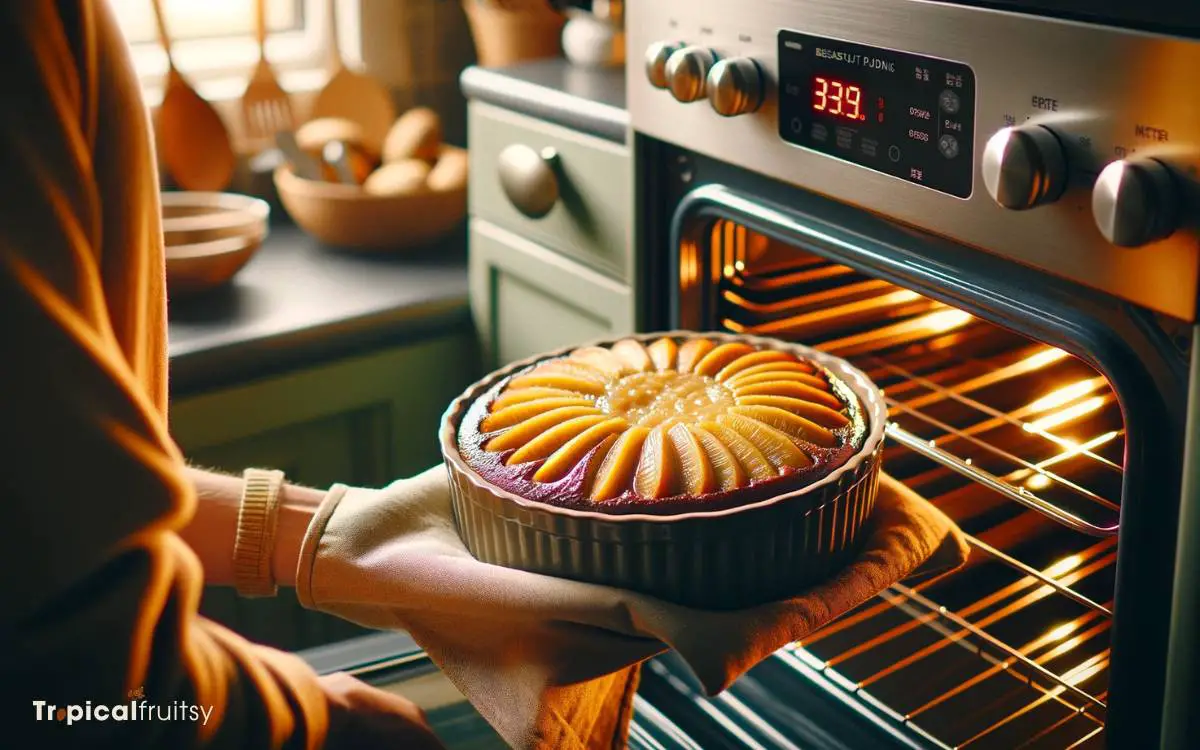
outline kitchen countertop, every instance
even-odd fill
[[[172,396],[228,384],[411,339],[469,329],[465,227],[436,245],[397,255],[352,254],[325,247],[289,223],[274,223],[262,248],[227,286],[197,296],[172,300],[169,306],[169,346]]]
[[[493,69],[469,67],[460,76],[461,89],[467,98],[486,102],[620,143],[626,143],[629,127],[629,118],[626,106],[624,68],[592,69],[573,65],[564,59],[550,59]]]

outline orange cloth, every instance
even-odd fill
[[[446,468],[439,466],[380,490],[336,486],[328,493],[306,535],[297,576],[297,592],[301,603],[374,628],[405,628],[507,741],[516,748],[615,748],[625,746],[639,662],[669,647],[674,648],[712,695],[725,689],[744,672],[785,644],[801,639],[904,577],[961,566],[969,552],[962,534],[949,518],[923,498],[884,474],[869,534],[858,557],[831,579],[794,598],[738,611],[699,611],[628,591],[539,575],[480,563],[465,549],[455,529]]]
[[[328,710],[315,676],[299,658],[255,645],[196,615],[203,577],[198,560],[177,533],[192,517],[196,501],[180,453],[168,433],[165,284],[157,183],[149,123],[124,40],[106,4],[89,0],[23,0],[0,3],[0,68],[4,73],[0,126],[0,418],[6,436],[0,458],[0,530],[0,713],[6,738],[45,739],[50,747],[188,748],[209,740],[215,748],[314,748],[323,742]],[[120,704],[139,686],[152,705],[182,700],[215,709],[207,722],[35,722],[32,702]]]

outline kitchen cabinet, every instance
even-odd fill
[[[629,147],[474,100],[469,105],[470,182],[469,203],[471,215],[492,222],[625,283],[633,282],[631,226],[633,193]],[[553,198],[553,205],[544,216],[527,215],[509,196],[502,180],[506,173],[524,192],[533,191]],[[519,149],[547,161],[549,169],[531,172],[528,159],[512,161],[510,155]]]
[[[376,487],[427,468],[440,460],[437,432],[442,412],[478,375],[476,344],[469,332],[462,331],[185,398],[171,403],[171,431],[191,464],[237,473],[250,465],[283,469],[293,482],[324,488],[337,482]],[[212,587],[206,590],[200,613],[232,627],[249,638],[285,649],[304,648],[367,632],[344,621],[302,609],[289,589],[274,599],[240,599],[231,589]]]
[[[630,287],[482,219],[472,218],[470,228],[470,296],[472,312],[482,345],[484,361],[489,369],[549,350],[608,336],[630,333],[635,329],[634,298]]]

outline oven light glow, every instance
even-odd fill
[[[1077,399],[1094,391],[1104,383],[1104,379],[1100,377],[1085,379],[1057,389],[1034,401],[1028,405],[1027,410],[1034,413],[1043,412],[1065,405]]]
[[[1031,369],[1039,369],[1062,359],[1068,356],[1066,352],[1062,350],[1054,348],[1047,348],[1031,356],[1025,360],[1025,364]]]
[[[1050,631],[1041,639],[1043,643],[1057,642],[1063,640],[1076,630],[1077,626],[1075,622],[1068,622],[1058,626]]]
[[[1097,410],[1105,404],[1106,400],[1103,396],[1096,396],[1080,402],[1074,405],[1043,417],[1031,423],[1025,423],[1023,427],[1026,432],[1044,432],[1079,418]]]
[[[940,311],[926,316],[920,320],[920,326],[936,333],[945,332],[962,326],[972,320],[972,316],[962,311],[953,309]]]
[[[1056,579],[1074,570],[1084,561],[1080,555],[1074,554],[1063,558],[1050,566],[1043,571],[1043,574],[1049,578]]]
[[[1025,485],[1028,489],[1036,491],[1045,489],[1052,484],[1052,479],[1045,474],[1035,473],[1026,480]]]

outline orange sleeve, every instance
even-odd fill
[[[252,644],[196,615],[204,577],[198,560],[177,534],[194,512],[195,499],[178,449],[167,432],[165,413],[165,314],[156,176],[146,115],[121,36],[106,6],[91,0],[27,0],[0,4],[0,102],[0,426],[4,433],[0,462],[0,693],[1,737],[46,738],[43,747],[216,748],[315,748],[323,744],[327,723],[326,700],[312,671],[297,657]],[[206,720],[36,722],[34,700],[61,706],[127,704],[135,687],[150,706],[194,705],[211,711]]]

